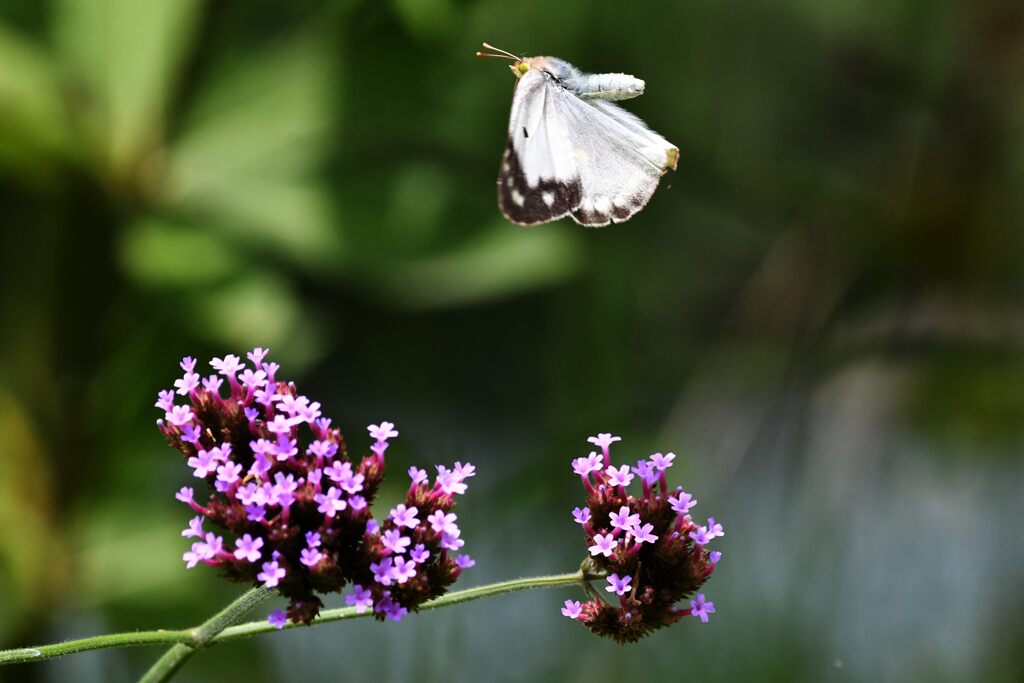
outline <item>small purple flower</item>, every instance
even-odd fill
[[[370,563],[370,569],[376,582],[386,586],[390,585],[392,581],[392,575],[393,561],[391,557],[383,557],[380,562]]]
[[[305,533],[305,539],[308,547],[312,548],[316,548],[320,547],[321,543],[321,536],[318,532],[310,531]]]
[[[435,480],[437,485],[444,494],[451,495],[463,495],[467,489],[467,485],[463,482],[462,477],[454,471],[449,470],[443,466],[439,465],[437,467],[438,473]]]
[[[198,374],[190,372],[186,372],[182,378],[175,380],[174,385],[176,388],[176,393],[183,396],[192,393],[199,385],[200,381],[200,377]]]
[[[632,581],[632,577],[628,575],[620,578],[617,574],[613,573],[607,577],[608,586],[606,587],[606,591],[615,593],[620,596],[623,595],[630,590],[630,585]]]
[[[693,499],[692,495],[680,490],[677,496],[668,499],[672,509],[679,515],[683,515],[687,514],[689,510],[697,504],[697,500]]]
[[[349,472],[339,480],[339,484],[344,491],[351,495],[358,493],[363,490],[363,484],[365,480],[365,476],[361,473],[354,473]]]
[[[208,558],[208,550],[206,544],[200,541],[192,543],[191,549],[183,554],[182,558],[186,563],[186,567],[189,569],[193,568],[202,560]]]
[[[300,562],[307,567],[311,569],[317,564],[318,564],[323,557],[323,553],[319,550],[315,548],[303,548],[300,553]]]
[[[408,612],[408,609],[393,601],[389,601],[383,611],[389,619],[395,622],[400,622]]]
[[[561,613],[565,616],[571,619],[578,619],[582,611],[582,604],[578,601],[566,600],[562,609],[561,607]]]
[[[307,474],[306,480],[318,490],[319,490],[322,479],[323,474],[322,470],[318,468],[315,468],[310,470]]]
[[[626,506],[621,506],[618,512],[611,512],[609,515],[612,527],[628,531],[640,524],[640,514],[630,514],[631,510]]]
[[[184,356],[180,362],[179,365],[184,372],[189,373],[195,372],[194,371],[197,360],[190,356]]]
[[[345,596],[346,604],[355,607],[357,613],[363,613],[368,609],[373,608],[373,601],[372,592],[367,588],[364,589],[360,584],[354,584],[352,594]]]
[[[261,347],[255,347],[251,352],[247,353],[248,359],[253,363],[255,367],[260,367],[264,359],[269,352],[269,350]]]
[[[223,360],[219,358],[215,358],[209,363],[213,368],[225,376],[232,377],[243,367],[241,360],[238,356],[229,354]]]
[[[430,554],[423,543],[418,543],[410,553],[410,557],[415,563],[421,564],[427,560]]]
[[[708,614],[716,612],[715,607],[713,602],[707,602],[704,593],[698,593],[695,599],[690,601],[691,609],[691,615],[699,617],[703,623],[708,623],[709,619]]]
[[[338,451],[338,446],[330,441],[324,440],[314,440],[307,448],[307,452],[317,458],[326,460],[333,457]],[[332,465],[335,467],[348,465],[351,469],[350,463],[340,463],[336,462]]]
[[[716,523],[713,517],[708,517],[707,528],[708,530],[707,535],[709,539],[712,539],[724,536],[724,531],[722,525],[718,523]]]
[[[368,426],[368,431],[370,436],[380,442],[386,441],[391,438],[396,437],[399,435],[398,431],[394,430],[395,425],[391,422],[383,421],[378,425],[372,424]]]
[[[447,534],[443,534],[439,545],[441,548],[449,550],[459,550],[465,543],[462,539],[455,535]]]
[[[441,510],[437,510],[426,518],[435,533],[445,533],[458,535],[458,527],[455,523],[457,516],[454,512],[446,514]]]
[[[247,520],[256,522],[264,520],[266,511],[264,505],[247,505],[245,509],[247,514]]]
[[[267,376],[265,372],[261,370],[255,371],[247,368],[238,377],[239,382],[248,389],[253,390],[267,385]]]
[[[267,423],[267,429],[272,433],[280,435],[290,435],[295,424],[293,419],[281,414],[277,414],[272,421]]]
[[[256,578],[263,583],[265,587],[270,588],[276,587],[279,583],[281,579],[285,577],[287,571],[282,567],[280,567],[276,559],[262,564],[262,572],[258,573]]]
[[[379,525],[377,521],[371,518],[366,522],[365,533],[371,535],[375,535],[379,533]]]
[[[596,436],[588,437],[587,441],[606,451],[612,443],[621,441],[621,437],[615,436],[609,433],[600,433]]]
[[[183,442],[192,444],[194,445],[198,443],[202,432],[195,425],[187,424],[182,429],[182,433],[181,438]]]
[[[175,498],[180,501],[190,504],[194,503],[194,490],[190,487],[183,487],[176,493]]]
[[[661,453],[655,453],[650,456],[650,460],[652,464],[659,472],[663,472],[667,469],[672,466],[672,463],[676,456],[672,453],[663,454]]]
[[[649,523],[642,526],[637,525],[630,532],[637,544],[645,543],[654,543],[658,538],[658,536],[653,534],[654,525]]]
[[[198,478],[205,478],[218,468],[218,458],[216,457],[220,452],[216,449],[206,450],[200,449],[197,456],[190,457],[187,462],[188,466],[194,468],[194,476]]]
[[[476,473],[476,469],[474,465],[467,463],[464,465],[457,460],[454,465],[454,473],[463,479],[473,477]]]
[[[713,564],[717,564],[721,557],[722,553],[719,551],[711,551],[709,554],[709,561]]]
[[[193,537],[202,538],[204,534],[202,527],[203,523],[203,516],[194,516],[189,523],[189,527],[181,532],[182,537]]]
[[[365,497],[358,495],[350,496],[348,501],[349,507],[354,511],[359,511],[367,507],[367,503]]]
[[[419,524],[419,520],[416,516],[419,510],[414,506],[409,508],[404,504],[400,504],[391,510],[389,516],[397,527],[415,528]]]
[[[268,381],[272,384],[275,380],[275,376],[277,372],[280,368],[279,364],[272,362],[262,364],[263,370],[267,372],[268,376]]]
[[[161,390],[158,395],[158,400],[154,405],[158,408],[169,413],[174,405],[174,392],[167,390]]]
[[[272,495],[282,507],[289,507],[294,499],[294,494],[298,487],[298,482],[296,482],[293,474],[286,475],[278,471],[275,475],[275,484],[272,489]]]
[[[475,566],[475,560],[470,556],[466,554],[459,554],[455,559],[456,564],[462,569],[466,569]]]
[[[227,463],[217,468],[217,480],[229,485],[239,480],[240,474],[242,469],[242,465],[237,463]]]
[[[283,629],[287,623],[287,615],[282,609],[275,609],[268,617],[268,622],[278,630]]]
[[[601,555],[609,558],[613,553],[617,546],[615,538],[610,534],[605,535],[599,534],[595,534],[594,539],[594,544],[589,547],[589,551],[592,556]]]
[[[603,464],[600,456],[596,452],[592,452],[586,457],[575,458],[572,462],[573,472],[585,478],[589,473],[603,469]]]
[[[413,466],[409,468],[408,473],[412,481],[412,485],[417,485],[427,481],[428,475],[426,471]]]
[[[631,471],[638,476],[641,480],[649,485],[655,483],[660,477],[659,471],[647,460],[639,460],[636,466],[631,468]]]
[[[247,533],[237,540],[234,555],[239,560],[245,560],[251,563],[258,561],[262,555],[260,549],[264,544],[264,539],[260,537],[254,539]]]
[[[223,548],[223,537],[219,536],[212,532],[207,532],[205,539],[209,558],[214,558],[222,552]]]
[[[171,406],[171,409],[165,413],[165,419],[172,425],[176,427],[181,427],[191,422],[195,416],[190,406],[176,406]]]
[[[572,512],[574,520],[581,525],[586,524],[591,520],[591,513],[589,508],[584,508],[576,507]]]
[[[394,557],[394,564],[391,573],[392,577],[397,584],[403,584],[415,576],[417,572],[416,563],[411,560],[407,560],[401,556]]]
[[[411,539],[401,535],[401,530],[393,529],[384,532],[381,537],[381,541],[385,548],[396,554],[403,554],[411,543]]]
[[[219,391],[224,381],[219,377],[215,375],[212,375],[202,380],[203,387],[212,394],[219,395]]]
[[[628,465],[624,465],[619,468],[610,465],[605,469],[605,473],[609,478],[609,483],[614,486],[628,486],[632,480],[634,475],[630,473],[630,469]]]
[[[345,510],[347,506],[346,500],[341,499],[341,492],[334,487],[330,487],[327,494],[314,494],[314,502],[318,503],[318,511],[329,518],[333,518],[337,512]]]
[[[696,530],[689,533],[689,537],[693,540],[696,545],[703,546],[712,540],[707,534],[707,529],[703,526],[698,526]]]

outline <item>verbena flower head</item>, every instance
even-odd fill
[[[685,616],[695,616],[706,623],[716,608],[701,592],[690,599],[712,574],[721,554],[706,547],[712,540],[725,534],[722,525],[711,518],[703,525],[694,522],[689,512],[698,501],[680,488],[668,489],[666,472],[676,455],[657,453],[632,465],[613,466],[609,447],[620,439],[609,434],[601,434],[587,440],[603,449],[601,455],[595,453],[572,461],[572,469],[580,477],[587,495],[585,507],[572,510],[572,519],[583,527],[589,569],[603,572],[607,580],[603,590],[590,591],[592,599],[584,603],[567,601],[561,611],[567,617],[581,621],[592,631],[620,642],[633,642],[656,629],[673,624]]]
[[[461,546],[458,530],[448,516],[453,505],[453,488],[465,489],[462,478],[441,467],[434,490],[424,492],[425,482],[412,485],[405,505],[381,525],[371,516],[371,507],[385,473],[385,450],[398,433],[390,421],[370,426],[371,454],[351,459],[341,432],[322,416],[320,404],[300,394],[293,383],[277,378],[278,364],[265,362],[267,351],[259,348],[248,354],[251,368],[233,354],[210,361],[215,373],[202,380],[196,372],[196,361],[187,357],[180,363],[185,376],[174,383],[175,389],[160,392],[156,406],[165,413],[157,425],[205,487],[205,492],[185,486],[175,495],[197,514],[181,534],[193,542],[183,557],[189,569],[201,563],[216,567],[230,580],[274,588],[290,600],[287,616],[294,622],[312,622],[324,604],[316,594],[339,592],[348,582],[355,584],[355,603],[397,620],[424,600],[443,594],[465,566],[448,556],[448,547]],[[385,561],[390,593],[372,586],[373,566],[379,569]],[[426,516],[441,511],[446,531],[438,538]],[[270,623],[283,627],[285,617],[275,611]],[[174,403],[181,396],[187,403]]]
[[[368,555],[372,558],[367,571],[361,575],[348,602],[358,608],[372,595],[375,618],[398,620],[427,600],[442,595],[466,568],[473,566],[474,562],[470,556],[458,552],[464,545],[454,509],[456,496],[466,492],[465,480],[475,475],[475,467],[457,462],[452,470],[438,465],[433,484],[421,469],[411,468],[409,474],[411,481],[404,502],[391,509],[374,533],[368,533],[365,541]]]

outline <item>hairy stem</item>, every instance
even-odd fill
[[[161,630],[111,634],[34,647],[0,651],[0,665],[38,661],[92,650],[117,647],[152,645],[173,645],[143,677],[144,681],[165,681],[197,650],[224,642],[277,630],[265,620],[249,622],[232,626],[233,622],[260,603],[272,596],[273,592],[258,587],[245,593],[208,621],[197,627],[181,630]],[[581,571],[571,573],[509,580],[449,593],[419,606],[419,611],[431,610],[516,591],[580,584],[586,586],[592,580],[602,578],[603,574]],[[359,613],[353,608],[324,610],[311,625],[369,616],[370,611]],[[288,624],[286,628],[305,627]]]
[[[140,683],[161,683],[170,679],[179,668],[197,651],[210,645],[219,634],[261,603],[273,595],[271,591],[262,587],[249,590],[218,613],[198,627],[188,630],[193,637],[190,642],[177,643],[167,650],[140,679]]]

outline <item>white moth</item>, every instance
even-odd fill
[[[643,95],[644,81],[624,73],[588,74],[555,57],[520,57],[483,43],[492,53],[476,52],[477,56],[512,59],[511,69],[518,79],[512,102],[507,141],[498,180],[498,204],[506,219],[528,227],[569,216],[581,225],[595,227],[626,221],[646,205],[666,170],[676,170],[679,149],[646,126],[641,120],[612,102]]]

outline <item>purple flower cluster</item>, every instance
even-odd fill
[[[462,545],[453,509],[455,493],[463,493],[474,466],[456,463],[455,471],[439,466],[433,489],[427,488],[425,471],[417,470],[405,504],[394,508],[382,528],[369,511],[383,478],[389,440],[399,434],[390,421],[370,426],[371,453],[357,461],[350,458],[340,431],[321,415],[320,404],[298,393],[294,384],[277,379],[278,364],[266,361],[267,351],[258,347],[248,354],[251,368],[233,354],[209,363],[217,372],[203,379],[196,371],[196,361],[188,356],[180,362],[185,375],[174,382],[174,390],[161,391],[155,406],[165,413],[157,423],[171,445],[182,453],[194,476],[207,484],[210,493],[198,496],[192,487],[183,487],[176,496],[196,513],[181,536],[195,539],[183,558],[189,569],[201,563],[218,568],[231,580],[274,588],[291,601],[287,613],[276,611],[269,620],[280,629],[289,617],[294,622],[312,622],[324,604],[315,593],[339,592],[349,582],[356,584],[348,602],[396,621],[425,600],[440,595],[472,561],[466,555],[451,559],[447,552]],[[207,522],[219,531],[203,528]],[[188,402],[176,405],[179,396]]]
[[[602,450],[573,460],[572,469],[581,479],[587,494],[586,506],[573,509],[573,519],[583,527],[591,568],[605,572],[610,603],[597,594],[589,602],[566,600],[562,615],[581,621],[592,631],[620,642],[633,642],[656,629],[672,624],[685,616],[696,616],[706,623],[716,607],[701,593],[689,602],[689,608],[679,609],[676,603],[694,594],[712,574],[721,554],[706,547],[712,539],[725,535],[722,526],[710,517],[705,525],[696,524],[689,514],[698,501],[680,487],[669,491],[665,472],[671,465],[676,455],[657,453],[633,465],[612,466],[609,447],[621,438],[608,434],[600,434],[587,440]],[[635,483],[639,484],[641,496],[631,495],[626,489]]]
[[[456,580],[463,570],[476,564],[470,556],[458,553],[464,544],[454,511],[456,497],[467,490],[466,479],[475,475],[474,465],[456,462],[453,469],[437,466],[437,473],[431,485],[426,471],[413,467],[408,470],[411,481],[404,502],[392,508],[385,520],[374,529],[367,543],[371,561],[346,601],[360,612],[373,606],[375,618],[399,620],[412,608],[442,594]]]

